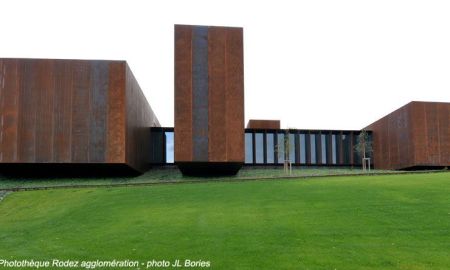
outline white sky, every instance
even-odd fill
[[[403,1],[389,0],[365,1],[361,0],[349,1],[324,0],[310,1],[237,1],[233,0],[219,1],[150,1],[83,1],[47,1],[0,1],[0,57],[65,58],[127,60],[139,83],[162,125],[173,127],[173,24],[188,24],[238,26],[244,27],[245,103],[246,122],[250,119],[280,119],[283,127],[326,129],[359,129],[412,100],[439,101],[450,102],[450,1]]]

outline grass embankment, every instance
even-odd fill
[[[450,262],[450,173],[433,173],[431,174],[338,177],[332,180],[325,178],[308,181],[257,181],[224,183],[218,182],[172,185],[161,185],[146,187],[74,189],[16,192],[9,195],[0,203],[0,258],[33,259],[50,260],[54,258],[82,260],[98,260],[127,259],[140,261],[186,259],[211,261],[211,269],[448,269]]]
[[[183,176],[179,170],[175,167],[167,168],[154,168],[142,175],[135,177],[76,178],[66,178],[62,177],[46,178],[37,178],[39,177],[29,178],[25,177],[15,178],[0,175],[0,190],[5,189],[30,188],[55,187],[85,186],[100,185],[98,186],[113,185],[127,185],[188,182],[207,181],[235,181],[252,179],[275,178],[286,177],[286,173],[284,172],[282,167],[273,169],[269,168],[259,168],[243,167],[236,176],[218,177],[199,177]],[[308,177],[334,175],[352,175],[365,173],[359,168],[352,169],[338,168],[324,168],[320,169],[308,168],[293,168],[292,173],[292,177]],[[391,173],[402,173],[397,171],[373,170],[368,174]]]

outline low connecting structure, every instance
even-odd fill
[[[280,120],[250,120],[244,129],[244,95],[243,28],[175,25],[175,86],[175,128],[162,128],[125,61],[22,59],[0,59],[0,172],[31,172],[54,171],[79,173],[85,172],[95,177],[99,172],[137,174],[145,172],[152,165],[176,164],[184,174],[235,174],[244,165],[271,166],[287,162],[300,166],[361,166],[363,160],[355,150],[360,130],[326,130],[280,129]],[[375,169],[408,169],[441,168],[450,166],[450,103],[428,102],[411,102],[365,128],[373,149],[367,156]]]

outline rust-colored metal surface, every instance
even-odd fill
[[[174,109],[175,122],[174,149],[175,147],[174,160],[177,161],[192,161],[192,57],[191,53],[192,49],[192,27],[183,25],[177,25],[175,28],[175,71],[174,99],[175,103]]]
[[[160,124],[143,93],[133,74],[126,63],[126,109],[126,163],[142,172],[148,169],[148,164],[150,163],[152,151],[151,146],[151,136],[150,127],[160,127]]]
[[[227,152],[226,161],[239,163],[240,162],[244,162],[245,155],[244,128],[244,78],[243,45],[243,28],[227,28],[226,53],[226,92],[225,98],[226,110]]]
[[[210,124],[208,132],[209,141],[208,143],[209,161],[227,161],[227,140],[229,136],[227,136],[227,112],[226,108],[227,88],[227,65],[226,61],[227,57],[227,52],[226,45],[228,32],[226,28],[220,27],[215,27],[208,30],[208,38],[209,46],[208,50],[209,88],[209,122]]]
[[[193,162],[213,165],[214,163],[221,164],[221,168],[225,167],[226,163],[244,163],[244,123],[243,32],[241,28],[176,25],[175,30],[175,162],[179,164]]]
[[[120,163],[124,161],[125,153],[125,135],[124,128],[126,121],[124,112],[125,110],[125,103],[126,95],[125,97],[126,77],[125,64],[121,63],[111,63],[110,67],[109,76],[110,81],[108,95],[108,109],[107,120],[109,124],[107,128],[107,140],[106,161],[109,163]]]
[[[250,119],[247,124],[246,128],[253,129],[280,129],[280,120],[260,120]]]
[[[450,103],[426,102],[411,102],[377,121],[366,128],[367,129],[373,131],[374,164],[375,168],[382,169],[404,169],[426,167],[437,167],[450,166],[450,131],[449,127],[450,115]]]
[[[159,126],[158,122],[129,69],[124,61],[72,60],[25,59],[0,59],[0,163],[5,164],[114,164],[126,165],[139,172],[145,171],[148,161],[145,151],[149,136],[151,126]]]

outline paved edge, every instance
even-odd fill
[[[31,191],[39,190],[62,189],[98,188],[130,187],[164,185],[175,184],[186,184],[209,183],[232,182],[260,181],[273,180],[281,181],[290,180],[310,180],[318,178],[324,178],[329,177],[334,178],[352,176],[369,176],[392,175],[415,174],[444,173],[450,171],[446,170],[434,170],[430,171],[413,171],[415,172],[407,171],[392,172],[372,173],[339,174],[319,175],[291,176],[255,177],[246,177],[235,179],[222,179],[216,180],[212,179],[190,180],[163,180],[156,182],[144,182],[128,183],[106,184],[67,185],[55,186],[24,187],[4,188],[0,188],[0,198],[2,192]]]
[[[2,202],[6,196],[10,194],[11,192],[12,194],[12,191],[0,190],[0,202]]]

